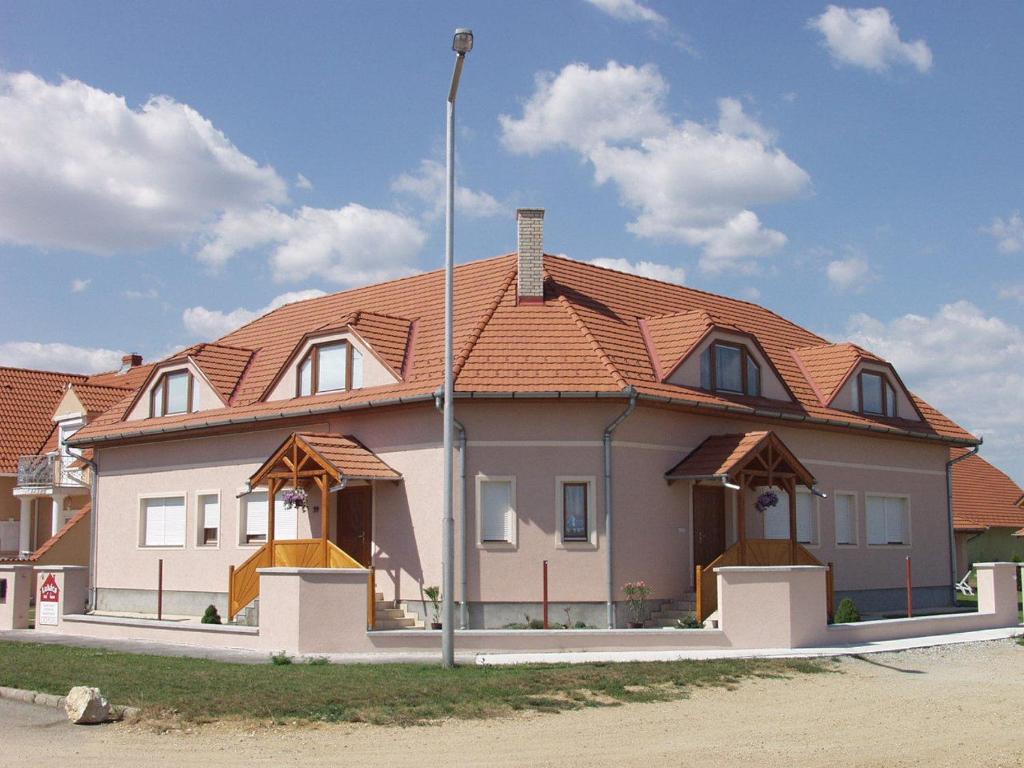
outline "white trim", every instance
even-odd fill
[[[598,549],[598,540],[596,506],[596,476],[555,476],[555,500],[556,548],[566,550],[583,550],[592,551]],[[563,527],[564,497],[563,486],[568,483],[581,483],[587,485],[587,507],[586,512],[588,536],[586,541],[581,540],[563,541]]]
[[[689,582],[691,591],[696,589],[695,578],[694,526],[694,521],[693,514],[694,510],[693,499],[693,490],[696,483],[692,480],[688,482],[688,491],[687,496],[689,508],[687,533],[689,540]]]
[[[869,549],[907,550],[912,549],[913,544],[911,494],[888,492],[864,491],[865,544]],[[883,498],[903,498],[906,503],[906,542],[901,544],[871,544],[867,535],[868,497]]]
[[[181,490],[177,491],[137,493],[136,510],[137,528],[136,549],[149,551],[154,550],[161,550],[180,551],[188,548],[189,513],[188,491]],[[146,533],[144,519],[143,501],[156,498],[180,498],[183,502],[185,518],[184,523],[183,545],[145,545],[145,539]]]
[[[475,477],[476,536],[476,548],[486,550],[516,550],[518,546],[518,514],[516,490],[516,476],[504,476],[486,475],[479,472]],[[508,526],[511,532],[510,541],[482,541],[481,510],[481,486],[482,482],[507,482],[511,484],[510,497],[510,512],[512,519],[511,524]]]
[[[854,491],[837,489],[832,491],[833,505],[833,539],[835,547],[842,549],[854,549],[859,547],[861,538],[860,533],[860,519],[861,515],[858,514],[858,493]],[[835,501],[840,495],[849,496],[853,499],[852,506],[854,542],[850,543],[842,543],[838,542],[837,512],[835,505]]]
[[[820,505],[820,499],[808,490],[800,486],[797,489],[797,498],[802,495],[811,497],[812,506],[811,510],[816,538],[813,542],[801,542],[798,537],[796,542],[808,549],[819,549],[822,543]],[[797,510],[797,528],[799,532],[799,510]]]
[[[201,550],[219,550],[223,541],[224,517],[222,510],[222,491],[218,490],[195,490],[195,499],[194,544],[195,548]],[[219,513],[217,544],[204,544],[203,534],[206,527],[200,523],[205,523],[205,519],[200,520],[203,509],[199,498],[205,496],[216,496]]]

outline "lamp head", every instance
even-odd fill
[[[454,33],[452,48],[458,55],[464,55],[472,50],[473,46],[473,33],[471,29],[465,28],[457,28]]]

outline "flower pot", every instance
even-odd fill
[[[431,629],[434,630],[440,630],[443,628],[443,624],[440,622],[431,622]]]
[[[626,625],[631,629],[638,629],[644,627],[644,622],[639,622],[631,621]]]

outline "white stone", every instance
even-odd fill
[[[77,686],[70,690],[65,700],[65,710],[70,721],[75,724],[93,724],[106,722],[110,714],[110,703],[101,696],[99,689],[93,687]]]

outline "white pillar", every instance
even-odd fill
[[[63,508],[65,496],[61,494],[54,493],[52,497],[52,504],[51,537],[56,535],[62,526]]]
[[[19,554],[24,554],[31,551],[32,506],[33,497],[19,496],[20,509],[19,550]]]

